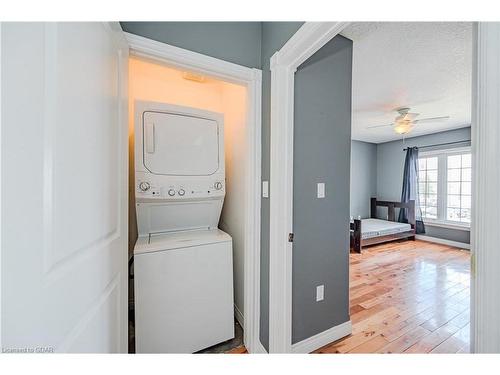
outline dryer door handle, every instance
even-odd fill
[[[146,152],[150,153],[154,153],[155,151],[155,128],[154,123],[146,123],[145,126],[145,138]]]

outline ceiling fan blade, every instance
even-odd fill
[[[427,122],[443,120],[448,119],[451,117],[449,116],[440,116],[442,117],[437,117],[429,118],[419,119],[412,122],[416,123]]]
[[[419,113],[407,113],[404,118],[404,120],[408,120],[413,121],[418,115],[419,117]]]
[[[382,125],[370,126],[366,128],[368,129],[378,128],[392,126],[395,124],[393,123],[389,124]]]

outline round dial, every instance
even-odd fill
[[[174,189],[169,189],[168,191],[168,195],[170,196],[174,196],[176,192],[175,191]]]
[[[184,189],[180,189],[178,192],[179,197],[180,196],[184,196],[185,194],[185,190]]]
[[[219,181],[215,183],[214,186],[216,190],[221,190],[223,185],[222,186],[222,182]]]
[[[150,183],[148,182],[141,182],[139,185],[139,189],[142,191],[148,191],[150,188]]]

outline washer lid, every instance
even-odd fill
[[[152,174],[184,176],[199,176],[212,175],[218,171],[220,162],[219,157],[219,124],[216,120],[190,115],[151,111],[144,111],[143,116],[143,147],[144,165]]]
[[[206,245],[215,243],[228,242],[232,241],[231,236],[219,229],[215,229],[213,230],[203,230],[178,232],[159,234],[152,234],[148,236],[140,237],[138,239],[134,249],[134,255],[162,251]]]

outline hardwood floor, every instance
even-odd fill
[[[469,353],[470,309],[470,252],[447,246],[417,240],[385,244],[364,248],[363,254],[350,254],[350,309],[353,331],[350,336],[320,348],[314,353]],[[246,353],[245,347],[240,347],[232,353]]]
[[[247,350],[246,350],[245,346],[241,346],[236,348],[229,350],[231,351],[226,352],[226,354],[248,354]]]
[[[348,337],[320,348],[316,353],[450,353],[469,352],[470,308],[470,252],[446,246],[417,240],[392,243],[365,248],[362,254],[350,254],[350,308],[353,333]]]

